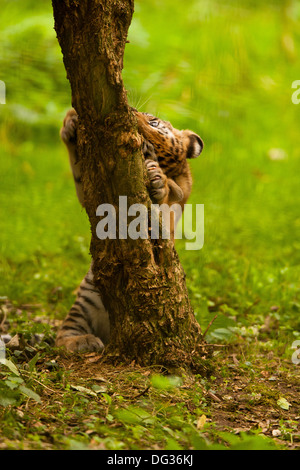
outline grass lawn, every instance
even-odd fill
[[[52,347],[55,330],[72,304],[75,289],[88,268],[90,232],[87,216],[78,204],[65,150],[57,135],[65,112],[70,106],[70,92],[53,27],[51,1],[3,0],[0,22],[0,79],[6,83],[6,105],[0,105],[1,173],[0,209],[0,329],[12,335],[19,333],[20,345],[7,353],[7,364],[0,367],[0,449],[231,449],[300,448],[300,400],[299,365],[292,362],[293,342],[300,339],[300,193],[299,189],[300,147],[299,129],[300,107],[292,103],[292,82],[299,79],[300,9],[296,1],[246,1],[241,5],[229,0],[192,0],[187,8],[179,1],[136,0],[135,12],[125,56],[124,79],[132,105],[170,121],[177,128],[189,128],[200,134],[205,143],[204,155],[191,163],[194,185],[190,202],[205,205],[205,243],[201,251],[185,251],[184,240],[177,240],[177,249],[187,276],[187,285],[196,316],[204,333],[213,355],[214,370],[209,377],[187,375],[166,377],[159,368],[145,369],[133,365],[108,367],[97,354],[73,355],[61,353]],[[45,335],[42,344],[30,346],[30,337],[38,332]]]

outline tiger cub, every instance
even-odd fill
[[[191,174],[187,159],[198,157],[203,149],[203,141],[197,134],[188,130],[177,130],[168,122],[159,119],[149,114],[134,110],[138,124],[138,130],[143,139],[142,151],[144,155],[146,168],[150,183],[149,194],[153,204],[169,204],[178,203],[183,208],[191,192],[192,186]],[[92,263],[89,270],[80,284],[75,301],[57,334],[56,343],[58,347],[62,346],[71,351],[93,351],[102,350],[109,340],[110,332],[109,316],[102,302],[99,290],[93,284]],[[75,110],[71,109],[66,115],[60,134],[63,141],[67,147],[76,190],[79,201],[84,207],[84,199],[82,187],[80,162],[78,158],[76,146],[76,137],[77,115]],[[170,232],[173,238],[176,224],[179,220],[175,212],[175,219],[171,220]]]

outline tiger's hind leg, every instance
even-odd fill
[[[108,313],[103,305],[99,291],[94,287],[92,270],[91,268],[81,283],[78,290],[77,296],[75,301],[57,334],[56,342],[56,346],[60,347],[64,346],[67,350],[80,352],[85,351],[98,351],[102,350],[109,340],[109,318]]]

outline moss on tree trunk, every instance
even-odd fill
[[[102,293],[103,301],[110,315],[111,329],[111,340],[106,352],[108,356],[124,361],[135,361],[142,365],[159,364],[168,367],[190,367],[198,372],[205,371],[205,361],[200,327],[195,318],[189,299],[185,281],[185,275],[172,242],[168,240],[118,239],[118,229],[116,240],[99,240],[95,231],[99,219],[96,215],[97,206],[104,203],[114,204],[118,217],[119,195],[127,196],[128,206],[134,203],[145,204],[149,209],[151,204],[146,187],[146,176],[136,120],[128,104],[121,74],[127,33],[133,14],[133,0],[53,0],[55,26],[72,92],[72,103],[79,116],[78,142],[83,171],[83,186],[87,211],[90,220],[92,237],[90,249],[94,262],[95,283]]]

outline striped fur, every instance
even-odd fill
[[[92,263],[90,269],[82,281],[78,289],[76,299],[61,327],[58,333],[56,340],[57,346],[64,346],[68,349],[74,351],[90,350],[90,351],[103,349],[105,344],[107,344],[109,339],[109,320],[108,313],[105,309],[101,299],[100,293],[95,287],[93,282]]]
[[[139,131],[143,138],[143,152],[150,183],[149,193],[153,203],[173,205],[177,201],[183,209],[191,191],[192,185],[192,180],[187,158],[196,158],[201,152],[203,148],[203,142],[199,136],[188,130],[181,131],[174,129],[170,123],[159,119],[151,115],[134,110],[137,118]],[[93,283],[92,263],[90,269],[80,284],[75,301],[57,334],[56,345],[63,346],[71,351],[93,351],[102,350],[108,342],[110,333],[109,316],[103,305],[100,293]],[[76,149],[76,136],[77,114],[72,108],[67,114],[64,120],[60,135],[67,147],[76,190],[79,201],[84,207],[84,199],[81,180],[81,171]],[[174,230],[178,220],[171,220],[170,233],[174,237]]]

